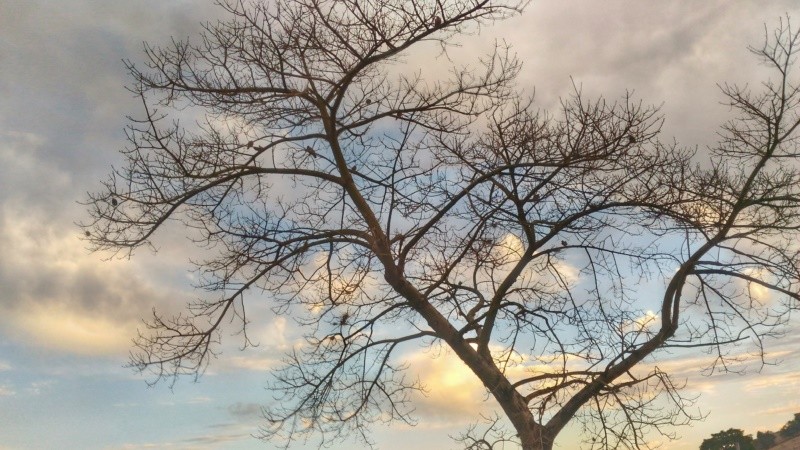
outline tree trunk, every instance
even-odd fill
[[[555,436],[544,426],[536,422],[525,400],[511,385],[506,379],[503,379],[492,392],[516,430],[521,442],[522,450],[552,450]]]
[[[553,440],[546,435],[544,428],[540,426],[537,430],[530,429],[523,430],[523,432],[519,434],[521,442],[521,450],[552,450],[553,446]]]
[[[439,337],[446,341],[459,358],[474,372],[496,399],[513,425],[522,443],[522,450],[552,450],[555,433],[542,425],[537,423],[524,397],[517,391],[489,357],[481,355],[464,340],[461,335],[427,300],[413,285],[406,280],[401,271],[391,258],[389,249],[376,250],[385,267],[384,278],[396,291],[401,294],[426,321]],[[382,233],[380,241],[388,242]]]

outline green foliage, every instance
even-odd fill
[[[700,447],[700,450],[756,450],[753,439],[751,435],[744,435],[743,431],[739,429],[731,429],[712,434],[711,438],[704,440]]]
[[[781,436],[785,438],[789,438],[794,437],[800,435],[800,413],[795,413],[793,419],[788,422],[783,426],[779,432]]]
[[[763,432],[759,431],[756,435],[755,445],[757,450],[767,450],[775,445],[776,437],[777,439],[776,433],[772,432]]]
[[[800,435],[800,413],[795,413],[793,419],[789,421],[778,431],[757,432],[755,440],[751,435],[744,435],[743,430],[733,428],[717,433],[712,434],[711,438],[705,439],[701,445],[699,450],[768,450],[774,446],[780,441],[790,439]]]

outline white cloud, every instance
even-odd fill
[[[228,357],[220,360],[218,365],[215,361],[214,367],[209,370],[209,375],[216,373],[242,369],[257,372],[261,371],[265,372],[274,369],[280,365],[280,360],[276,358],[254,356],[239,355]]]
[[[746,288],[750,298],[762,306],[770,303],[772,299],[772,291],[767,287],[756,282],[749,282],[742,280],[737,280]],[[768,283],[771,280],[765,278],[765,271],[756,269],[746,269],[743,274],[758,280],[763,281]]]
[[[520,238],[511,233],[506,233],[500,241],[495,244],[494,251],[496,257],[508,264],[510,264],[518,262],[522,256],[525,249]]]
[[[255,314],[248,318],[252,321],[248,326],[248,337],[254,345],[243,350],[238,346],[242,343],[236,341],[235,337],[222,343],[224,347],[222,355],[209,367],[207,375],[214,375],[227,372],[245,370],[257,372],[264,372],[274,369],[282,364],[281,357],[294,345],[300,345],[289,341],[289,334],[293,331],[287,318],[282,316],[268,317],[264,315]]]
[[[10,385],[6,384],[0,384],[0,397],[7,396],[12,396],[16,394],[16,393]]]
[[[35,395],[40,395],[44,392],[49,390],[56,384],[56,380],[44,380],[42,381],[36,381],[32,382],[24,389],[28,394]]]
[[[623,334],[632,333],[639,334],[644,333],[656,325],[658,325],[660,316],[652,311],[647,311],[645,314],[632,320],[627,321],[621,325],[620,330]]]

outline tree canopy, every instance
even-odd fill
[[[485,433],[470,433],[461,441],[472,448],[492,448],[492,442],[516,441],[526,450],[551,448],[557,435],[572,420],[582,424],[591,448],[644,448],[650,431],[672,437],[672,426],[699,417],[674,380],[656,362],[667,351],[703,349],[713,355],[709,370],[730,370],[744,344],[763,359],[765,337],[777,335],[800,299],[800,173],[796,166],[799,91],[792,70],[799,36],[785,21],[751,52],[775,74],[757,90],[725,84],[722,89],[734,114],[707,158],[660,139],[660,111],[628,95],[614,101],[586,98],[578,87],[557,112],[542,111],[514,85],[521,64],[504,45],[469,67],[452,67],[449,79],[428,79],[420,70],[401,70],[404,55],[424,45],[440,43],[445,53],[458,34],[521,12],[526,2],[477,0],[398,1],[394,0],[224,0],[229,19],[208,25],[198,38],[145,48],[146,65],[128,64],[143,111],[130,122],[125,164],[89,199],[92,220],[84,225],[93,248],[127,253],[148,243],[167,221],[177,220],[214,256],[198,264],[212,297],[196,301],[177,317],[155,314],[138,338],[132,364],[161,378],[201,373],[212,358],[226,326],[235,326],[246,346],[249,302],[254,291],[268,292],[274,312],[292,317],[306,334],[274,374],[275,403],[266,407],[265,436],[287,445],[300,435],[312,434],[327,442],[356,433],[369,443],[368,424],[398,420],[414,423],[410,393],[422,388],[399,361],[404,350],[437,345],[454,353],[479,380],[515,431],[509,434],[494,420]],[[649,313],[645,299],[661,305]]]
[[[800,413],[795,413],[793,419],[784,424],[778,432],[766,431],[768,432],[757,431],[755,441],[751,435],[745,435],[742,430],[733,428],[715,433],[709,438],[705,439],[701,445],[700,450],[735,449],[742,450],[746,449],[761,450],[768,450],[774,446],[786,440],[800,435]]]
[[[756,433],[756,438],[754,442],[757,450],[767,450],[775,444],[776,440],[776,434],[772,432],[762,432],[760,431]]]
[[[731,429],[712,434],[712,437],[704,440],[700,447],[700,450],[756,450],[753,440],[752,435],[744,435],[743,431],[739,429]]]
[[[800,435],[800,413],[795,413],[793,419],[789,421],[783,426],[779,432],[781,436],[785,438],[789,438],[794,437]]]

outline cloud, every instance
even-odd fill
[[[241,348],[242,342],[234,337],[223,340],[222,354],[209,368],[208,375],[214,375],[229,372],[238,372],[242,370],[257,372],[264,372],[274,369],[282,364],[281,357],[292,345],[289,339],[290,333],[294,331],[286,317],[280,316],[272,316],[263,311],[252,310],[248,315],[248,336],[254,347]],[[251,304],[257,303],[254,300]]]
[[[241,420],[260,418],[263,416],[263,408],[261,405],[254,403],[246,403],[238,402],[228,406],[227,411],[235,418]]]
[[[9,131],[0,133],[0,200],[7,205],[12,205],[19,208],[45,208],[49,211],[58,211],[64,209],[64,199],[59,194],[70,190],[72,178],[69,174],[52,163],[47,157],[43,148],[47,145],[47,140],[44,136],[34,133]]]
[[[82,311],[75,311],[65,305],[54,305],[28,307],[24,314],[19,313],[15,326],[19,331],[27,336],[26,340],[39,346],[46,347],[78,354],[93,355],[118,353],[128,348],[135,329],[130,323],[122,324],[116,322],[111,319]]]
[[[193,397],[185,401],[185,404],[202,404],[211,402],[214,400],[210,397],[204,396],[196,396],[198,397]]]
[[[0,52],[3,62],[0,91],[4,100],[0,107],[0,203],[14,201],[25,207],[45,208],[50,218],[71,214],[68,222],[75,220],[75,201],[99,179],[107,173],[109,164],[121,161],[117,151],[123,147],[125,116],[139,111],[140,103],[123,87],[131,82],[121,59],[142,60],[142,41],[149,39],[159,42],[169,42],[169,37],[182,38],[196,33],[204,21],[214,19],[222,10],[208,1],[187,8],[184,1],[88,2],[82,1],[58,2],[32,0],[23,2],[0,2]]]
[[[660,316],[652,311],[647,311],[645,314],[634,319],[623,322],[620,327],[620,331],[625,334],[632,333],[637,335],[645,333],[650,330],[659,323]]]
[[[206,426],[202,429],[187,436],[172,438],[168,441],[139,443],[127,443],[117,447],[120,450],[137,450],[150,449],[173,448],[183,450],[193,450],[227,448],[225,444],[234,442],[251,441],[258,446],[253,435],[254,428],[253,421],[261,418],[261,406],[253,403],[244,403],[238,402],[228,406],[225,410],[237,421],[233,423],[219,423]]]
[[[199,448],[219,448],[219,444],[237,441],[249,438],[252,438],[251,434],[246,432],[231,432],[233,433],[217,434],[211,434],[189,438],[183,441],[184,443],[189,444],[199,445]]]
[[[759,373],[758,376],[752,376],[747,378],[744,389],[750,392],[765,391],[773,392],[776,391],[784,391],[789,395],[800,392],[800,373],[794,372],[785,372],[783,373]]]
[[[417,377],[424,388],[424,393],[415,394],[412,400],[415,412],[421,419],[418,426],[424,428],[442,428],[465,425],[479,420],[481,415],[490,416],[499,406],[483,384],[477,377],[451,350],[443,348],[439,350],[424,349],[404,356],[401,362],[409,367],[409,374]],[[533,371],[539,373],[553,370],[550,366],[529,361],[522,355],[515,355],[509,362],[509,366],[505,368],[506,375],[512,382],[530,376]],[[490,350],[497,357],[502,348],[496,347]]]
[[[44,392],[49,391],[56,384],[56,380],[44,380],[42,381],[35,381],[30,383],[25,389],[26,392],[31,395],[40,395]]]
[[[492,404],[487,402],[487,391],[472,372],[455,354],[447,349],[438,354],[427,351],[420,351],[407,355],[402,361],[410,367],[410,372],[417,376],[425,389],[425,395],[419,394],[412,400],[417,413],[421,418],[420,427],[440,427],[460,423],[464,424],[477,419],[482,411],[489,411]]]
[[[756,302],[760,306],[766,305],[770,303],[772,298],[772,291],[767,287],[761,284],[754,282],[749,282],[742,280],[737,281],[746,288],[750,298]],[[754,269],[748,268],[743,271],[744,275],[769,284],[773,281],[766,277],[765,270]]]
[[[116,448],[120,450],[133,450],[154,449],[171,448],[175,448],[177,444],[168,442],[155,443],[151,443],[129,444],[124,444]]]
[[[280,316],[275,317],[263,326],[253,335],[251,337],[257,345],[263,345],[269,348],[273,348],[277,350],[285,350],[289,348],[289,345],[287,341],[287,321],[286,317]]]
[[[0,397],[7,396],[14,396],[16,393],[10,385],[6,384],[0,384]]]
[[[520,260],[525,249],[520,238],[511,233],[507,233],[496,244],[493,250],[497,258],[510,264],[514,264]]]
[[[22,344],[85,356],[126,354],[142,317],[147,317],[153,305],[160,305],[159,310],[170,312],[184,304],[173,301],[180,297],[178,288],[171,288],[165,274],[170,273],[178,260],[185,265],[185,255],[160,255],[159,259],[142,255],[133,261],[115,259],[105,260],[110,255],[88,254],[73,223],[76,206],[73,200],[63,198],[75,192],[75,182],[79,174],[57,164],[57,159],[49,157],[54,144],[44,135],[14,131],[0,133],[0,249],[0,283],[4,288],[0,295],[0,322],[3,326],[0,332]],[[148,282],[147,276],[152,276],[158,282]],[[174,285],[185,284],[182,280]]]
[[[5,287],[0,296],[0,321],[3,325],[3,333],[23,344],[83,355],[126,354],[141,317],[145,317],[154,303],[168,304],[173,290],[162,287],[160,292],[150,283],[142,279],[143,269],[132,261],[118,260],[103,261],[98,255],[88,255],[78,237],[78,230],[71,226],[57,226],[38,211],[25,211],[6,206],[0,210],[0,247],[4,250],[0,256],[0,283]]]
[[[280,365],[280,360],[276,358],[241,355],[227,357],[218,362],[221,364],[215,364],[216,367],[211,368],[212,372],[215,368],[217,372],[222,372],[240,370],[242,369],[252,371],[268,371]]]
[[[0,336],[13,338],[16,344],[85,355],[123,355],[140,317],[148,315],[151,306],[180,308],[184,303],[164,268],[176,261],[186,262],[186,248],[178,248],[172,261],[165,261],[171,250],[166,247],[156,260],[140,254],[132,261],[101,261],[98,255],[86,255],[72,223],[80,215],[74,202],[118,157],[116,150],[123,146],[121,131],[125,113],[136,113],[138,105],[122,87],[127,81],[120,58],[141,59],[140,41],[165,42],[171,34],[179,39],[194,34],[199,22],[213,19],[219,10],[206,1],[187,9],[187,1],[87,2],[28,1],[0,2],[0,54],[4,55],[0,83],[0,129],[13,130],[0,135],[0,307]],[[522,18],[502,23],[491,33],[510,40],[526,64],[520,85],[529,90],[536,84],[540,103],[547,107],[570,90],[570,74],[591,93],[603,92],[613,97],[630,87],[647,102],[666,102],[667,126],[679,133],[679,140],[692,144],[714,139],[708,123],[721,122],[728,112],[718,104],[715,82],[734,76],[745,79],[758,69],[743,47],[748,43],[758,44],[761,22],[798,7],[795,0],[743,3],[734,8],[722,7],[722,1],[671,3],[656,6],[613,0],[599,6],[585,1],[579,7],[559,2],[534,2]],[[410,356],[430,390],[429,397],[418,399],[419,411],[436,422],[469,420],[472,412],[492,404],[484,388],[458,358],[421,353]],[[679,376],[686,375],[712,389],[722,381],[750,382],[750,391],[764,394],[780,389],[784,400],[798,384],[789,374],[771,377],[695,377],[704,359],[680,359],[671,363]],[[213,448],[219,438],[200,433],[193,441],[142,444],[123,448]],[[276,322],[256,333],[258,341],[269,350],[287,345],[285,325]],[[247,358],[246,354],[227,360],[232,368],[265,371],[278,362],[267,354]],[[429,64],[438,49],[431,45],[431,51],[408,56],[412,63],[437,70],[445,64]],[[470,59],[476,54],[476,42],[492,43],[485,33],[462,49]],[[15,392],[15,386],[0,383],[0,396]],[[250,412],[253,404],[240,404],[231,414]],[[800,357],[800,344],[784,358]],[[248,434],[223,429],[228,438]],[[10,370],[8,363],[0,362],[0,370]],[[225,360],[213,364],[211,369],[226,365]]]
[[[787,405],[765,409],[756,412],[756,414],[763,415],[784,415],[790,417],[795,413],[800,412],[800,401],[795,400]]]
[[[599,5],[588,2],[533,2],[520,17],[505,21],[485,30],[479,38],[470,40],[463,50],[474,55],[488,50],[493,43],[493,37],[510,43],[525,64],[518,84],[530,92],[535,86],[537,103],[549,111],[558,107],[558,99],[571,93],[573,79],[589,97],[602,94],[613,99],[630,89],[646,103],[662,104],[666,116],[665,139],[676,136],[679,142],[692,146],[710,144],[717,140],[712,128],[728,118],[729,110],[719,103],[721,98],[715,83],[727,81],[744,82],[758,80],[759,65],[746,50],[747,45],[759,45],[763,35],[763,22],[771,26],[787,11],[797,11],[796,1],[788,0],[765,3],[743,2],[732,8],[724,1],[647,3],[610,0]]]
[[[254,440],[250,428],[239,424],[221,424],[209,427],[215,431],[211,432],[206,432],[182,439],[159,442],[135,443],[127,443],[114,448],[121,450],[131,450],[160,449],[164,448],[186,450],[202,450],[223,448],[226,443],[248,440]]]

